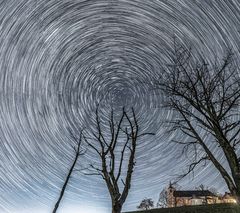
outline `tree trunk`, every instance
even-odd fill
[[[54,207],[54,211],[53,209],[52,213],[56,213],[58,209],[60,203],[62,199],[64,194],[70,178],[76,163],[78,159],[79,154],[77,153],[75,157],[74,161],[69,171],[63,186],[60,193],[59,197]]]
[[[240,191],[238,190],[234,191],[236,192],[231,192],[231,194],[235,197],[236,201],[237,204],[240,205]]]
[[[113,203],[112,209],[112,213],[121,213],[122,205],[118,203],[114,204]]]
[[[236,202],[239,206],[240,204],[240,195],[236,196]]]

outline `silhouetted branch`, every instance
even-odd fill
[[[154,135],[151,133],[139,133],[138,121],[136,117],[134,109],[131,110],[131,117],[124,107],[117,121],[114,118],[114,114],[113,109],[110,114],[110,117],[107,121],[110,135],[108,138],[107,135],[103,130],[102,125],[101,119],[99,115],[99,110],[97,107],[96,114],[96,133],[93,134],[93,138],[97,140],[97,144],[91,143],[86,138],[86,142],[90,148],[92,148],[98,155],[101,162],[98,168],[91,164],[89,170],[89,172],[85,175],[97,175],[102,177],[106,183],[109,192],[112,200],[112,207],[114,213],[120,213],[122,206],[126,199],[129,191],[134,165],[135,167],[135,154],[137,142],[137,138],[149,135]],[[123,162],[127,163],[127,169],[125,178],[122,178],[123,174],[122,170],[126,168],[123,168]],[[123,186],[122,192],[120,191],[119,184],[120,179]]]
[[[72,174],[74,171],[75,166],[79,157],[80,156],[85,154],[85,152],[81,150],[82,139],[83,135],[83,129],[80,134],[80,136],[76,146],[73,147],[74,151],[75,151],[75,155],[74,160],[69,170],[66,178],[62,188],[58,199],[54,207],[53,212],[54,213],[56,213],[60,203],[63,197],[67,186]]]
[[[223,178],[232,194],[236,195],[240,203],[240,176],[239,153],[236,151],[239,147],[240,142],[239,138],[240,132],[240,115],[239,111],[240,99],[240,82],[239,69],[234,65],[232,50],[228,51],[226,57],[223,59],[223,63],[217,62],[213,65],[203,57],[199,60],[194,58],[191,51],[182,46],[175,43],[172,60],[174,62],[166,70],[162,70],[160,78],[156,86],[164,93],[165,97],[164,107],[173,110],[176,116],[169,122],[169,126],[173,125],[168,133],[179,131],[187,137],[185,143],[177,142],[183,146],[183,153],[190,152],[196,153],[196,146],[201,147],[200,157],[205,153],[208,159],[212,162]],[[210,142],[205,141],[205,138],[213,138],[216,145],[223,153],[230,170],[224,168],[210,148]],[[186,174],[194,170],[195,167],[206,159],[201,157],[199,161],[195,161],[190,166]],[[203,130],[205,134],[199,133]]]

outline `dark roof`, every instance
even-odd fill
[[[194,190],[192,191],[174,191],[173,193],[174,197],[190,197],[197,196],[195,197],[208,196],[216,196],[213,193],[208,190]]]

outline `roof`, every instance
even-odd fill
[[[198,197],[205,196],[203,197],[208,196],[216,196],[213,193],[208,190],[193,190],[191,191],[174,191],[173,193],[174,197],[191,197],[195,196]]]

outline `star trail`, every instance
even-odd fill
[[[132,189],[122,210],[134,210],[143,197],[151,197],[157,202],[160,191],[179,173],[185,169],[188,161],[184,156],[179,157],[182,148],[169,142],[174,136],[165,135],[164,120],[171,119],[173,113],[161,107],[163,97],[158,90],[153,90],[150,82],[156,77],[164,66],[170,62],[174,37],[185,46],[191,46],[196,57],[203,55],[210,59],[221,58],[229,47],[238,55],[240,47],[240,0],[151,0],[147,1],[133,0],[1,0],[0,5],[0,154],[0,213],[37,213],[50,212],[57,198],[70,164],[74,157],[72,147],[73,139],[69,133],[69,129],[77,133],[82,126],[91,129],[93,124],[95,107],[99,102],[103,117],[109,116],[111,108],[117,110],[124,106],[134,107],[140,119],[140,124],[146,131],[157,133],[154,137],[141,139],[137,153],[137,162],[133,175]],[[110,199],[104,182],[99,177],[85,176],[80,172],[75,172],[68,187],[58,212],[110,213]],[[220,192],[227,190],[223,180],[210,163],[196,173],[194,178],[186,178],[179,183],[184,188],[193,188],[201,184],[216,188]],[[93,152],[87,152],[85,156],[78,161],[78,168],[82,168],[97,159]]]

